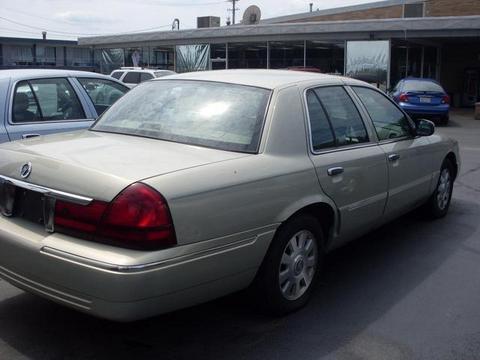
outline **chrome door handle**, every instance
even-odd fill
[[[327,170],[327,172],[329,176],[333,176],[341,174],[344,172],[344,168],[342,167],[332,167]]]
[[[28,134],[24,134],[22,135],[22,139],[26,139],[40,136],[40,134],[35,134],[32,133]]]
[[[388,160],[392,162],[400,159],[400,155],[398,154],[391,154],[389,155],[388,156]]]

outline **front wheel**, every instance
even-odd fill
[[[323,236],[322,229],[316,218],[310,215],[302,215],[288,221],[280,227],[275,236],[260,269],[254,284],[254,289],[258,298],[265,309],[269,312],[279,315],[287,314],[304,306],[309,299],[317,278],[324,254],[323,247]]]
[[[438,181],[437,186],[428,203],[426,204],[427,206],[428,215],[434,219],[443,217],[447,214],[450,204],[453,190],[454,174],[454,170],[453,165],[449,159],[445,159],[442,165]]]

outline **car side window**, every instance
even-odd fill
[[[352,87],[364,105],[372,120],[378,136],[379,140],[385,140],[412,136],[412,128],[409,121],[402,111],[399,110],[387,97],[375,90],[364,87]]]
[[[127,92],[128,92],[129,88],[113,81],[103,79],[93,78],[77,78],[77,79],[83,87],[92,101],[96,110],[97,114],[100,115],[110,106],[114,103]]]
[[[127,73],[123,79],[122,81],[125,83],[137,84],[140,83],[140,74],[142,73],[136,72],[127,72]]]
[[[112,77],[118,80],[119,78],[120,80],[120,78],[124,72],[120,71],[116,71],[112,73],[111,76]]]
[[[22,81],[17,84],[14,94],[13,105],[12,118],[12,122],[17,123],[35,122],[41,120],[41,115],[39,107],[32,89],[27,81]]]
[[[86,117],[82,106],[74,90],[66,78],[55,78],[53,79],[39,79],[20,82],[16,87],[14,99],[14,106],[12,120],[15,123],[19,123],[35,121],[47,121],[70,120],[85,119]]]
[[[369,140],[367,131],[360,114],[353,101],[342,86],[329,86],[315,89],[315,93],[318,97],[326,113],[334,132],[336,144],[338,146],[350,145],[368,142]]]
[[[313,150],[316,151],[335,146],[335,138],[332,129],[325,112],[318,98],[315,94],[313,90],[308,90],[306,95],[309,118]]]
[[[153,79],[155,77],[152,74],[148,73],[141,73],[140,80],[140,82],[142,82]]]

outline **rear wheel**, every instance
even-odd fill
[[[439,218],[443,217],[447,214],[450,204],[453,190],[454,174],[454,169],[453,165],[449,159],[445,159],[442,165],[436,189],[435,190],[426,206],[428,214],[431,218]]]
[[[324,254],[323,247],[323,235],[321,226],[314,216],[302,215],[285,222],[278,230],[255,280],[254,289],[258,298],[265,309],[269,312],[280,315],[294,311],[305,305],[309,299],[317,278]]]

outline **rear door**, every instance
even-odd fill
[[[384,152],[388,163],[389,181],[389,192],[387,206],[385,212],[386,218],[393,218],[415,207],[429,196],[430,183],[433,175],[429,142],[426,137],[416,137],[414,131],[414,125],[402,111],[382,93],[370,88],[358,86],[351,86],[365,107],[372,121],[378,137],[380,146]]]
[[[311,157],[322,189],[335,203],[340,212],[341,224],[339,241],[344,242],[369,230],[381,221],[387,197],[388,176],[385,155],[377,143],[375,137],[370,128],[365,125],[358,109],[343,86],[328,86],[307,90],[305,95],[308,111],[311,141]]]
[[[87,128],[92,124],[94,117],[85,99],[76,92],[69,79],[65,78],[48,78],[25,80],[14,83],[9,100],[6,128],[11,141],[15,140],[53,133],[77,130]]]

